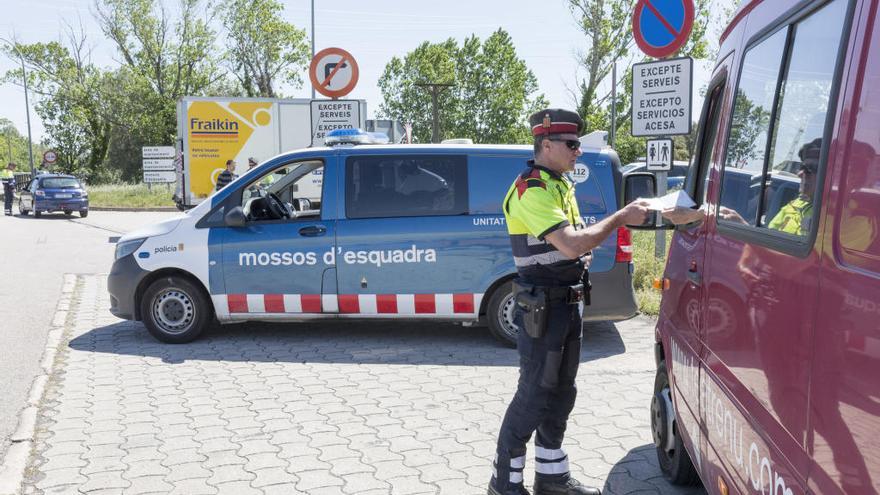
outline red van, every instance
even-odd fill
[[[673,483],[694,483],[701,479],[708,492],[785,495],[814,494],[876,494],[880,485],[880,151],[880,0],[756,0],[744,3],[722,37],[722,44],[701,114],[696,150],[684,187],[706,213],[702,221],[676,227],[664,275],[664,292],[656,333],[657,372],[651,410],[651,424],[662,471]],[[652,186],[651,176],[626,177],[624,195]]]

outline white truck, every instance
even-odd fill
[[[177,146],[179,154],[177,188],[175,199],[180,209],[195,206],[214,192],[217,175],[224,170],[226,161],[231,159],[237,162],[236,175],[247,171],[248,158],[252,157],[261,162],[282,152],[322,144],[326,133],[335,129],[365,127],[366,105],[365,100],[329,100],[213,97],[185,97],[177,102]],[[312,182],[316,191],[320,191],[321,178],[316,176]]]

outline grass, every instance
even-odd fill
[[[139,208],[175,206],[171,197],[174,191],[173,185],[169,186],[165,184],[154,184],[150,190],[146,184],[107,184],[87,186],[90,206],[99,207],[116,207]]]
[[[656,258],[654,254],[655,250],[655,231],[649,231],[633,230],[633,254],[635,266],[635,271],[633,277],[633,284],[640,312],[645,315],[658,316],[661,297],[661,292],[653,288],[653,282],[655,278],[662,278],[668,251],[673,231],[666,231],[666,251],[663,258]]]

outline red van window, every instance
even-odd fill
[[[839,204],[840,215],[837,220],[835,244],[844,264],[876,274],[880,274],[880,209],[880,124],[880,93],[876,89],[880,80],[880,29],[874,28],[871,41],[865,45],[868,52],[862,56],[866,64],[859,78],[862,85],[858,101],[852,106],[858,109],[857,120],[852,126],[853,135],[848,144]]]
[[[722,205],[737,211],[746,224],[776,231],[801,241],[811,233],[813,222],[813,205],[819,192],[818,181],[823,137],[845,17],[846,1],[835,0],[757,44],[746,53],[736,97],[722,185]]]

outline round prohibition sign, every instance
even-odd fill
[[[318,52],[311,61],[309,72],[311,82],[316,91],[329,98],[338,98],[346,95],[351,92],[357,83],[359,75],[358,65],[353,56],[348,52],[340,48],[331,47]]]
[[[639,0],[633,13],[632,22],[632,30],[636,43],[645,54],[657,58],[665,58],[675,53],[687,41],[693,25],[694,15],[694,9],[693,0]]]

